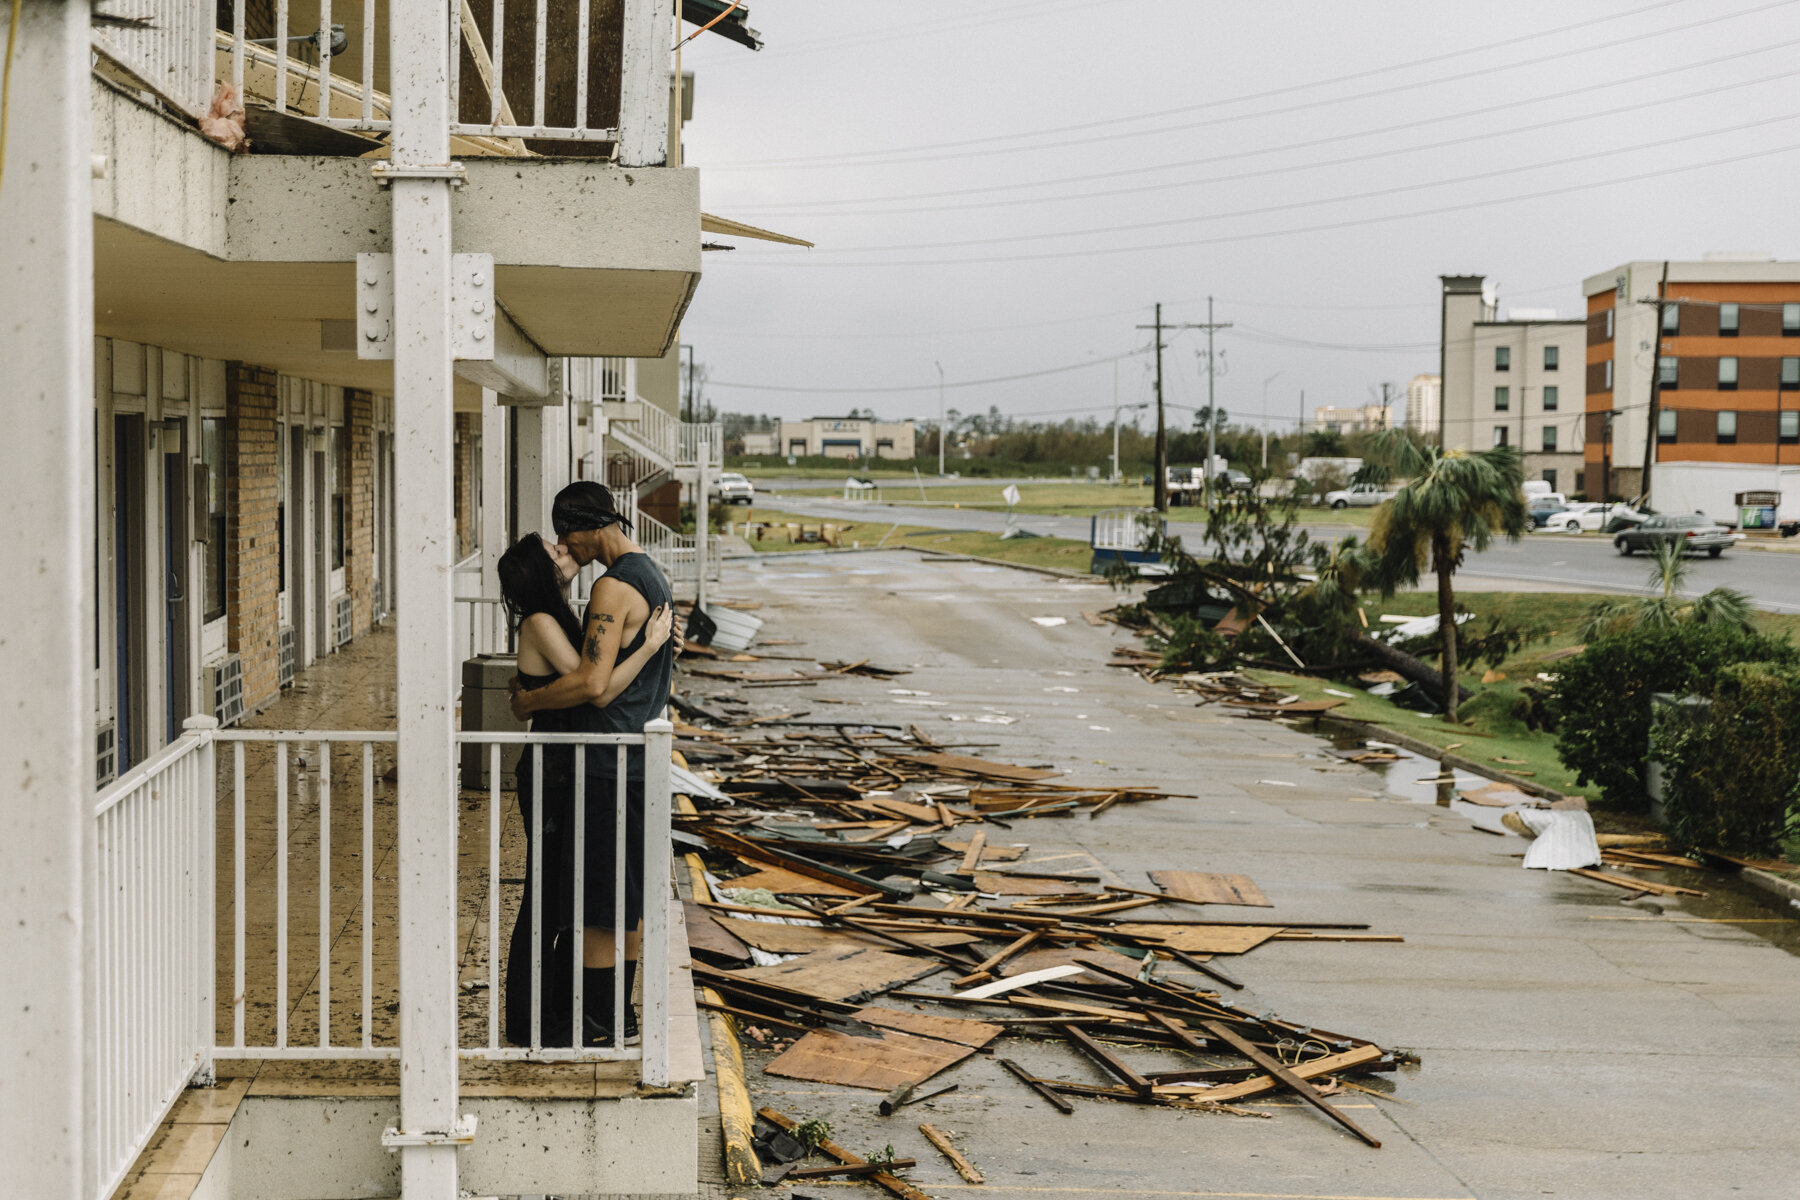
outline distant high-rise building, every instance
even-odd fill
[[[1425,437],[1436,438],[1442,429],[1442,377],[1436,374],[1418,374],[1409,381],[1406,391],[1406,410],[1404,425],[1408,430]]]
[[[1313,426],[1322,431],[1338,433],[1377,432],[1391,427],[1391,413],[1389,407],[1379,404],[1351,407],[1320,406],[1313,410]]]

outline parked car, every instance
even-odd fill
[[[1527,513],[1531,518],[1535,527],[1541,528],[1545,526],[1550,517],[1556,513],[1564,511],[1570,506],[1562,493],[1538,493],[1527,495]]]
[[[1228,468],[1221,472],[1216,481],[1216,485],[1221,489],[1246,491],[1251,489],[1253,482],[1250,476],[1242,470],[1232,468]]]
[[[724,472],[720,474],[710,491],[710,498],[718,503],[749,505],[753,503],[755,495],[754,485],[741,473]]]
[[[1615,535],[1613,543],[1621,555],[1630,555],[1639,550],[1648,550],[1658,542],[1680,545],[1684,551],[1703,551],[1715,559],[1736,540],[1733,533],[1703,513],[1653,515],[1632,529],[1622,531]]]
[[[1346,489],[1327,492],[1322,503],[1334,509],[1343,509],[1349,507],[1373,507],[1385,502],[1397,494],[1395,489],[1366,483],[1352,485]]]
[[[1615,514],[1628,510],[1623,504],[1604,504],[1597,502],[1577,502],[1545,515],[1539,525],[1546,530],[1562,532],[1599,532],[1611,521]]]

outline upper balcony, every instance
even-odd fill
[[[151,28],[97,32],[98,76],[94,96],[96,299],[98,332],[214,358],[243,359],[336,385],[388,390],[391,365],[355,355],[356,255],[391,252],[388,196],[380,179],[390,126],[386,0],[333,7],[328,0],[230,0],[127,0],[108,11],[152,17]],[[700,274],[701,220],[696,172],[667,168],[674,0],[515,2],[456,0],[443,6],[452,30],[450,149],[465,177],[453,200],[453,249],[493,256],[499,343],[524,364],[513,378],[521,394],[536,394],[550,356],[658,356],[671,341]],[[205,117],[226,86],[239,87],[245,107],[240,125]],[[235,153],[199,131],[229,140],[240,127],[249,142]],[[468,388],[497,385],[471,371]]]

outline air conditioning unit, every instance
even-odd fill
[[[297,656],[295,633],[292,625],[279,629],[278,670],[278,686],[283,690],[293,685],[296,674]]]
[[[211,700],[212,714],[222,727],[232,726],[240,722],[244,715],[242,672],[242,658],[238,655],[230,655],[203,669],[205,693]]]
[[[353,617],[352,597],[346,593],[336,597],[334,612],[334,646],[341,646],[352,641]]]
[[[387,616],[384,582],[378,578],[372,582],[372,607],[373,619],[377,621],[383,620]]]
[[[104,787],[115,779],[117,774],[116,723],[111,719],[97,725],[95,746],[96,760],[96,787]]]

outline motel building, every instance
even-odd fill
[[[0,446],[6,520],[0,536],[1,870],[10,908],[0,936],[0,1114],[13,1139],[5,1194],[44,1200],[314,1200],[559,1194],[695,1195],[702,1067],[669,839],[671,726],[585,741],[584,755],[648,748],[641,1043],[577,1049],[507,1042],[500,1025],[505,940],[525,897],[526,835],[509,765],[544,737],[459,724],[466,660],[510,649],[493,564],[515,537],[549,527],[550,498],[571,479],[604,479],[681,596],[702,599],[717,554],[672,530],[678,483],[718,464],[719,428],[678,420],[674,347],[701,272],[702,233],[764,234],[700,212],[698,172],[681,164],[680,126],[693,107],[676,42],[725,13],[706,35],[759,44],[724,0],[502,1],[115,0],[104,23],[87,4],[23,0],[16,28],[0,212],[0,336],[11,430]]]

